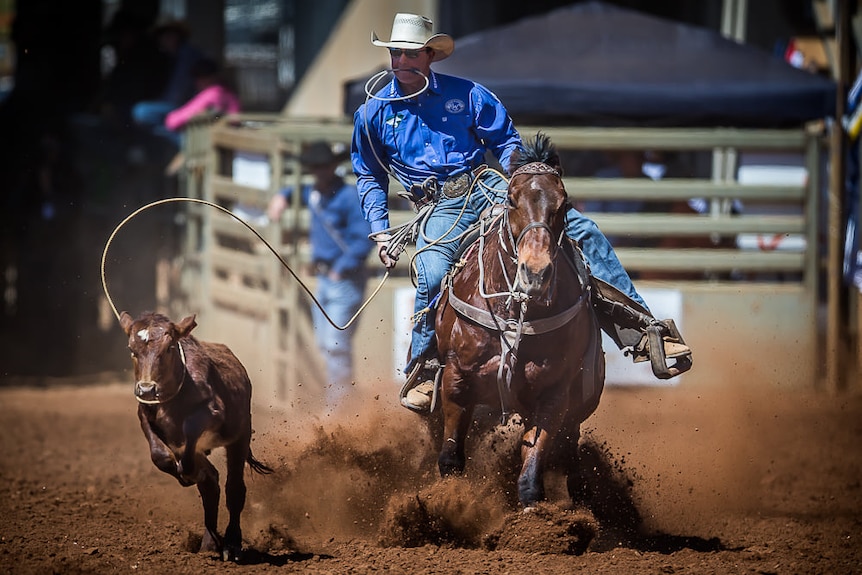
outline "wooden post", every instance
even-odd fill
[[[837,86],[836,95],[836,120],[833,124],[830,142],[830,164],[828,202],[827,299],[826,352],[826,388],[831,393],[836,393],[845,389],[847,372],[847,340],[849,317],[848,298],[843,279],[843,265],[845,230],[845,195],[844,190],[846,139],[841,119],[845,109],[845,88],[849,55],[849,0],[838,0],[834,19],[837,50],[834,74]]]

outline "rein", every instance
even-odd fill
[[[175,393],[166,399],[149,400],[145,400],[135,395],[136,400],[141,404],[152,405],[164,404],[167,403],[176,397],[180,392],[185,382],[187,370],[184,351],[180,341],[177,339],[177,346],[183,368],[182,379]]]
[[[518,351],[522,336],[538,335],[552,332],[563,327],[576,317],[590,299],[590,289],[577,267],[573,266],[584,288],[579,298],[568,308],[553,316],[529,320],[525,319],[530,298],[528,294],[515,291],[514,283],[508,275],[502,253],[506,253],[512,263],[517,262],[518,248],[526,234],[533,229],[546,230],[553,238],[553,229],[544,222],[535,221],[528,224],[519,234],[517,240],[513,236],[507,210],[487,223],[483,220],[480,224],[479,245],[477,259],[479,272],[478,293],[487,301],[492,297],[508,297],[507,306],[514,300],[520,303],[517,318],[504,318],[487,309],[476,307],[458,297],[453,290],[454,276],[461,267],[456,267],[454,271],[447,274],[444,280],[443,290],[448,290],[449,302],[456,313],[462,317],[499,334],[501,349],[501,356],[497,374],[497,382],[501,405],[501,424],[506,425],[511,415],[506,402],[511,389],[511,378],[518,359]],[[484,266],[485,240],[496,225],[500,249],[497,254],[508,291],[499,293],[485,293],[485,271]],[[542,163],[534,162],[517,169],[511,177],[522,174],[559,174],[555,169]],[[553,260],[557,257],[565,232],[557,240]],[[509,254],[507,244],[512,246],[513,253]]]
[[[588,299],[589,283],[582,281],[583,291],[580,298],[571,306],[562,312],[553,316],[524,321],[527,295],[523,294],[517,294],[511,291],[492,294],[479,293],[486,300],[495,297],[510,296],[517,300],[520,295],[522,304],[518,319],[501,317],[487,310],[472,305],[461,299],[454,293],[453,284],[454,277],[462,267],[457,267],[444,278],[443,289],[449,291],[449,300],[453,308],[464,317],[484,327],[497,331],[505,331],[500,326],[520,326],[520,330],[523,335],[538,335],[559,329],[574,318]],[[483,240],[489,230],[484,230],[479,239],[480,245],[477,257],[480,273],[479,290],[483,293],[484,275],[484,270],[482,254],[485,248]],[[492,220],[491,225],[498,224],[502,230],[502,224],[499,217]],[[536,222],[537,226],[543,226],[551,230],[546,224]],[[576,268],[575,271],[579,277],[582,272]]]

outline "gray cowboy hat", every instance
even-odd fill
[[[437,61],[447,58],[454,50],[454,40],[449,35],[440,33],[433,34],[433,22],[428,18],[420,15],[405,13],[397,13],[394,18],[389,42],[380,41],[376,33],[372,31],[372,43],[377,46],[389,48],[397,48],[411,50],[418,50],[426,47],[434,49],[434,56],[432,61]]]

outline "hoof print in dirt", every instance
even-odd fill
[[[527,553],[580,555],[584,553],[598,533],[598,525],[594,517],[588,511],[578,510],[564,510],[549,504],[542,503],[532,507],[530,511],[513,514],[509,517],[500,531],[493,536],[494,545],[497,550],[517,551]]]
[[[414,494],[408,494],[391,499],[380,527],[379,542],[382,546],[418,547],[427,544],[452,546],[466,548],[482,548],[487,529],[493,529],[501,523],[504,503],[498,494],[471,487],[461,478],[447,478]]]

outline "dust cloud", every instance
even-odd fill
[[[276,469],[276,473],[265,478],[269,486],[264,490],[251,489],[245,534],[257,550],[271,552],[287,550],[299,551],[318,542],[336,539],[362,539],[384,547],[417,547],[429,544],[468,548],[503,549],[532,552],[582,554],[598,531],[597,519],[586,509],[572,509],[565,487],[565,478],[552,471],[545,477],[550,502],[523,514],[517,500],[517,476],[520,465],[518,448],[523,430],[517,417],[505,426],[498,425],[493,414],[478,412],[467,443],[468,462],[464,476],[440,478],[436,462],[439,445],[439,419],[422,417],[375,397],[354,400],[349,406],[335,410],[256,410],[254,450],[257,457]],[[529,534],[540,528],[536,536]]]

